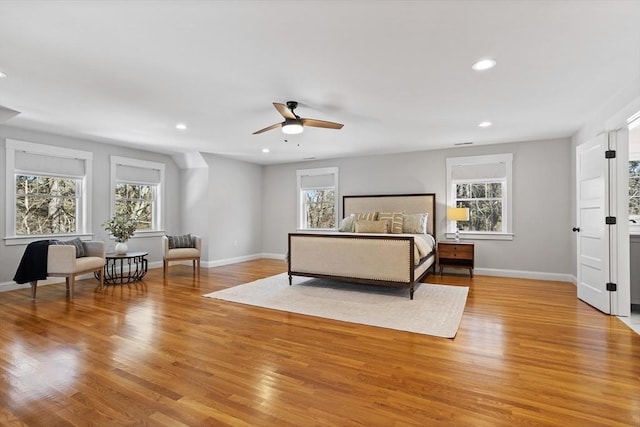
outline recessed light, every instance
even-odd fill
[[[455,146],[472,145],[474,143],[472,142],[462,142],[458,143],[454,143],[454,147]]]
[[[492,126],[492,123],[488,121],[484,121],[480,123],[479,122],[478,127],[485,128]]]
[[[263,148],[262,151],[262,153],[268,153],[271,151],[267,148]]]
[[[7,74],[1,71],[0,72],[0,78],[6,78],[7,76]]]
[[[187,128],[186,124],[182,123],[178,123],[177,125],[176,123],[176,128],[180,130],[186,130]]]
[[[472,65],[472,69],[478,71],[482,71],[487,70],[492,68],[496,65],[496,61],[494,59],[486,58],[487,59],[482,59],[477,61],[477,62]]]

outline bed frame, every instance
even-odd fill
[[[385,234],[359,234],[332,232],[298,232],[289,234],[288,245],[288,266],[289,284],[292,285],[292,276],[301,276],[323,278],[352,283],[358,283],[409,289],[412,300],[415,284],[427,275],[429,271],[435,272],[435,251],[423,258],[419,264],[415,265],[414,257],[415,251],[414,237],[409,235]],[[435,193],[420,194],[364,195],[343,197],[343,216],[346,217],[353,213],[378,211],[383,212],[428,213],[427,232],[435,236],[436,213]]]

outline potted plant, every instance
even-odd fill
[[[126,243],[134,234],[137,228],[138,223],[137,219],[128,215],[116,214],[101,225],[105,228],[104,229],[112,234],[116,241],[115,252],[121,255],[126,254],[128,248]]]

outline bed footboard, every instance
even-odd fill
[[[288,271],[290,285],[293,275],[326,278],[354,283],[363,283],[404,288],[409,288],[411,298],[413,298],[414,284],[420,277],[415,277],[414,254],[415,249],[414,238],[410,236],[364,235],[291,233],[289,234]]]

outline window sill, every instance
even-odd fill
[[[506,240],[510,241],[513,240],[514,234],[512,233],[493,233],[471,232],[460,232],[459,235],[461,239],[468,240]],[[447,232],[444,236],[448,239],[455,239],[455,232]]]
[[[336,232],[339,230],[336,228],[328,228],[330,229],[324,228],[320,229],[306,228],[297,228],[296,231],[299,232],[310,232],[325,233],[329,233]]]

